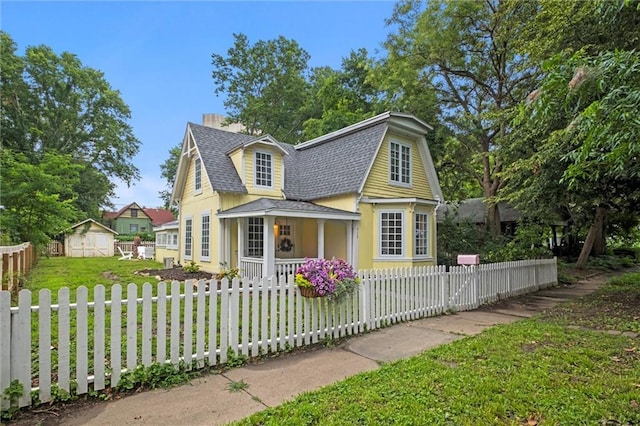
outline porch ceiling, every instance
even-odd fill
[[[258,199],[217,213],[218,218],[232,218],[245,217],[268,216],[292,217],[326,219],[349,220],[360,220],[360,214],[318,205],[308,202],[263,198]]]

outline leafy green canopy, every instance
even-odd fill
[[[407,0],[398,3],[389,22],[398,28],[389,37],[385,46],[389,52],[387,67],[398,80],[408,82],[407,88],[419,83],[426,91],[435,93],[440,104],[440,119],[452,132],[446,152],[447,162],[455,165],[456,173],[465,181],[473,180],[479,183],[485,198],[494,198],[505,185],[501,175],[504,164],[500,149],[510,137],[509,121],[513,110],[524,96],[535,86],[537,70],[518,49],[523,25],[536,12],[536,3],[528,1],[503,1],[495,0],[482,2],[465,0],[451,2],[437,1],[422,2]],[[491,202],[489,212],[489,224],[494,233],[500,233],[499,212]]]
[[[2,170],[2,178],[0,182],[0,194],[2,194],[2,211],[0,217],[0,228],[10,242],[29,241],[36,245],[46,244],[52,232],[59,232],[66,228],[77,216],[78,212],[74,204],[75,198],[74,187],[80,180],[81,166],[71,160],[70,156],[54,153],[45,153],[40,163],[36,165],[28,162],[24,154],[5,149],[0,149],[0,166]]]
[[[89,217],[99,218],[101,207],[111,205],[109,200],[115,186],[111,179],[116,178],[130,184],[139,177],[139,171],[131,161],[139,149],[140,142],[135,138],[128,122],[131,113],[117,91],[111,88],[100,71],[84,66],[76,56],[67,52],[57,55],[49,46],[28,46],[23,56],[16,54],[17,46],[7,33],[0,32],[0,89],[2,100],[0,104],[0,122],[3,153],[12,166],[22,171],[25,184],[33,184],[33,198],[11,196],[9,182],[14,178],[13,169],[5,167],[1,170],[3,186],[8,189],[0,194],[5,212],[29,212],[29,218],[40,217],[38,221],[27,218],[28,226],[24,228],[24,220],[4,220],[3,233],[11,235],[13,240],[41,239],[41,235],[52,235],[59,232],[73,220]],[[43,191],[38,184],[49,176],[59,176],[58,170],[74,171],[63,187],[52,182],[51,187]],[[59,218],[44,218],[44,214],[53,215],[58,210]],[[50,171],[53,161],[56,166]]]
[[[252,45],[244,34],[234,34],[234,46],[227,51],[227,56],[212,53],[213,77],[216,95],[223,93],[227,96],[224,102],[230,120],[244,125],[248,134],[256,135],[269,134],[279,140],[285,141],[296,140],[305,117],[303,108],[309,87],[306,78],[310,55],[294,41],[281,36],[275,40],[259,41]]]

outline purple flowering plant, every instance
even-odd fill
[[[312,287],[318,296],[328,297],[334,300],[339,300],[352,293],[359,284],[359,280],[352,266],[343,259],[332,258],[331,260],[323,259],[314,259],[306,258],[304,263],[296,269],[295,276],[295,282],[298,287]]]

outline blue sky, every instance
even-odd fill
[[[225,55],[233,42],[233,33],[245,33],[251,43],[283,36],[297,41],[311,56],[310,65],[339,67],[342,59],[353,49],[367,48],[371,54],[379,50],[389,31],[383,22],[393,13],[392,1],[262,2],[149,2],[79,2],[28,2],[3,0],[0,7],[0,26],[17,42],[20,54],[26,46],[46,44],[59,53],[66,51],[76,54],[84,65],[101,70],[113,88],[119,90],[132,112],[131,124],[135,135],[141,142],[140,151],[134,161],[143,176],[131,189],[119,183],[114,201],[117,208],[134,201],[148,207],[161,206],[161,201],[156,194],[166,186],[160,175],[160,166],[168,157],[168,150],[182,140],[187,121],[201,123],[203,113],[224,113],[223,96],[216,97],[211,76],[211,53]]]

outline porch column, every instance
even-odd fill
[[[263,277],[270,277],[275,275],[275,256],[274,231],[275,217],[271,216],[265,216],[263,223]]]
[[[359,221],[354,220],[352,223],[352,260],[351,264],[356,272],[358,269],[358,265],[359,249],[358,251],[359,243]]]
[[[231,267],[232,260],[231,255],[231,223],[230,219],[224,219],[224,254],[223,258],[229,268]]]
[[[324,231],[325,219],[317,219],[317,257],[320,258],[324,258],[325,254],[324,253]]]
[[[244,255],[244,247],[245,239],[244,235],[245,227],[245,218],[237,218],[237,250],[238,248],[237,257],[237,267],[242,268],[241,259]]]
[[[225,234],[226,236],[225,227],[225,219],[219,219],[218,245],[218,252],[219,262],[228,262],[228,258],[226,258],[226,253],[225,246],[226,248],[225,239]]]
[[[349,264],[353,264],[353,221],[349,220],[346,224],[346,260]]]

